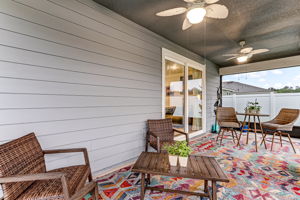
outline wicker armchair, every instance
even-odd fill
[[[147,121],[148,129],[146,137],[146,153],[148,150],[148,145],[151,144],[149,145],[158,151],[156,152],[161,152],[162,147],[167,144],[171,144],[174,143],[174,132],[177,132],[186,136],[186,140],[188,144],[189,142],[189,138],[188,134],[182,131],[173,128],[172,123],[172,119],[160,119],[158,120],[149,120]]]
[[[98,198],[98,193],[96,185],[92,178],[87,151],[85,148],[57,150],[47,150],[43,151],[34,133],[30,133],[30,134],[4,144],[0,145],[0,183],[2,187],[4,195],[4,200],[28,200],[33,199],[54,200],[58,199],[75,200],[82,199],[87,193],[92,192],[95,199]],[[86,164],[62,168],[49,171],[46,171],[46,167],[44,158],[44,154],[68,153],[73,153],[76,152],[83,152]],[[85,183],[89,180],[89,183]]]
[[[273,120],[266,122],[262,123],[262,127],[267,130],[264,135],[261,144],[264,142],[268,132],[273,134],[271,147],[271,151],[273,150],[273,146],[275,137],[277,135],[279,136],[281,147],[282,145],[282,135],[287,136],[292,147],[295,153],[296,153],[296,151],[293,144],[290,136],[288,132],[292,132],[294,124],[298,118],[300,114],[300,110],[298,109],[292,109],[282,108],[279,113]]]
[[[234,108],[230,107],[218,107],[217,110],[217,121],[220,127],[220,131],[217,137],[216,142],[218,142],[219,137],[220,139],[220,146],[222,143],[222,141],[224,137],[225,133],[230,131],[234,144],[236,139],[238,143],[239,139],[236,131],[235,129],[239,129],[241,125],[237,118],[236,113]]]

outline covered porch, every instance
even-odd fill
[[[248,145],[246,145],[246,135],[244,134],[241,141],[242,147],[237,147],[232,141],[230,135],[223,140],[223,145],[221,146],[216,143],[216,135],[209,133],[202,136],[195,137],[191,140],[190,144],[193,149],[192,155],[203,155],[216,157],[229,178],[231,182],[217,184],[218,192],[218,199],[234,200],[267,199],[291,199],[295,200],[299,198],[299,154],[294,154],[292,147],[286,143],[281,147],[279,143],[275,145],[273,151],[270,151],[271,143],[267,143],[268,150],[264,149],[264,145],[259,146],[259,151],[256,153],[255,146],[254,134],[250,134],[250,140]],[[126,165],[120,169],[97,178],[101,199],[140,199],[140,174],[131,172],[132,165]],[[193,179],[184,179],[179,177],[153,176],[151,180],[151,185],[166,188],[198,192],[204,190],[204,181],[200,181]],[[187,199],[194,200],[199,199],[199,197],[152,191],[154,192],[147,191],[144,199]],[[300,139],[292,139],[297,150],[299,153],[300,147]],[[262,138],[258,136],[260,142]]]
[[[215,170],[206,180],[197,179],[190,176],[198,177],[192,167],[178,168],[178,174],[185,174],[180,169],[192,170],[187,178],[156,174],[145,180],[152,186],[190,192],[206,191],[204,199],[240,200],[257,199],[300,199],[299,159],[300,141],[296,132],[292,138],[296,154],[288,142],[281,145],[276,142],[271,152],[271,143],[267,141],[267,149],[262,145],[258,145],[259,151],[255,150],[254,134],[250,133],[249,141],[246,145],[246,134],[242,133],[239,147],[236,139],[232,140],[230,132],[226,132],[221,145],[217,141],[218,134],[213,129],[217,126],[216,112],[218,107],[234,107],[238,111],[236,105],[222,102],[222,78],[226,75],[300,66],[298,24],[300,4],[297,0],[226,1],[222,0],[174,0],[170,1],[110,0],[2,0],[0,4],[0,71],[0,199],[8,200],[27,199],[39,199],[42,189],[32,196],[24,194],[38,184],[34,181],[50,178],[62,180],[42,199],[89,199],[136,200],[141,199],[141,173],[132,171],[133,166],[149,142],[149,152],[157,152],[148,140],[149,126],[148,120],[170,119],[175,130],[173,142],[187,140],[192,151],[190,156],[215,157],[217,169],[197,161],[198,171],[204,168]],[[176,6],[187,12],[196,6],[205,8],[218,3],[217,9],[224,6],[230,11],[224,14],[218,9],[215,14],[226,15],[223,19],[209,17],[210,13],[197,24],[188,23],[185,15],[162,17],[156,13]],[[144,199],[169,200],[197,199],[201,197],[146,190]],[[247,54],[247,62],[242,64],[238,60],[241,50],[240,41],[245,41],[253,49],[269,49],[262,54]],[[19,145],[11,147],[15,140],[33,131],[36,137],[33,149],[30,144],[18,151]],[[31,169],[22,166],[28,164],[24,155],[29,152],[38,158],[30,161]],[[222,173],[226,174],[229,182],[217,182],[213,179]],[[22,180],[27,182],[21,187],[9,183]],[[153,133],[157,147],[161,138]],[[293,104],[292,109],[300,110],[300,104]],[[224,54],[235,54],[231,60]],[[270,113],[274,118],[279,110]],[[69,166],[77,166],[76,170],[70,170]],[[34,164],[38,159],[42,167]],[[280,109],[287,105],[283,100]],[[18,159],[11,158],[16,152]],[[300,100],[295,94],[295,102]],[[258,142],[263,139],[258,134]],[[7,154],[8,149],[15,153]],[[273,135],[267,135],[268,141]],[[209,195],[214,191],[217,195]]]

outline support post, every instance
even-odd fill
[[[270,107],[270,119],[272,119],[275,115],[275,99],[274,92],[270,92],[270,105],[269,103]]]
[[[233,106],[236,111],[237,109],[236,110],[237,107],[237,102],[236,101],[237,97],[236,96],[238,95],[234,94],[232,95],[233,101]]]

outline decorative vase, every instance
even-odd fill
[[[183,157],[179,156],[179,163],[181,167],[187,167],[188,159],[188,157]]]
[[[169,162],[171,166],[177,166],[178,158],[178,156],[173,155],[169,155]]]
[[[260,110],[256,110],[256,114],[260,114]]]

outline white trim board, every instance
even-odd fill
[[[276,59],[266,61],[251,63],[244,64],[233,66],[221,68],[219,70],[220,75],[227,75],[243,73],[259,71],[269,70],[281,68],[285,68],[289,67],[300,66],[300,55],[297,56],[287,57],[286,58]]]

